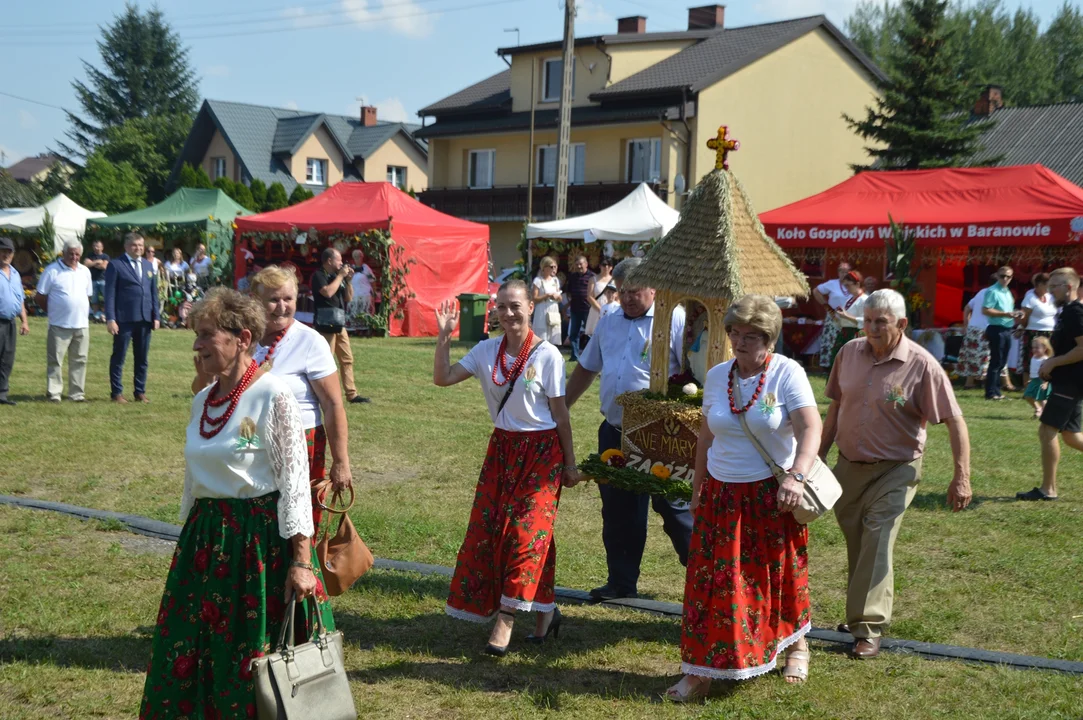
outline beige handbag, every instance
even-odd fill
[[[257,716],[259,720],[307,720],[314,717],[323,720],[356,720],[357,715],[344,666],[343,641],[341,631],[327,633],[319,612],[313,605],[312,612],[316,619],[317,634],[314,640],[294,646],[294,622],[296,599],[292,596],[287,607],[277,648],[272,654],[253,659],[251,665],[255,683]]]
[[[806,525],[817,519],[831,509],[841,496],[842,489],[833,473],[820,458],[816,457],[811,468],[805,478],[802,494],[797,506],[792,512],[796,521],[800,524]],[[775,462],[750,430],[744,413],[739,413],[739,419],[745,433],[780,484],[789,473]],[[735,404],[741,405],[739,382],[733,386]]]

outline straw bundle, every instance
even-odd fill
[[[703,178],[681,210],[680,219],[670,232],[651,249],[644,263],[630,273],[628,280],[636,285],[676,292],[701,299],[717,298],[732,301],[750,293],[778,296],[809,296],[809,287],[804,276],[765,231],[757,217],[744,189],[730,171],[715,170]]]

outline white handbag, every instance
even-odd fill
[[[806,475],[802,494],[797,506],[792,512],[796,521],[800,524],[806,525],[822,516],[834,506],[842,494],[841,486],[832,471],[816,456],[812,467]],[[739,418],[743,429],[747,436],[759,453],[780,485],[789,473],[775,462],[752,432],[747,423],[745,413],[740,413]],[[741,405],[739,382],[733,385],[735,404]]]

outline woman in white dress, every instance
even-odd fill
[[[256,300],[230,289],[214,288],[191,312],[196,335],[193,349],[216,381],[195,395],[184,450],[186,466],[180,514],[183,527],[165,583],[139,717],[242,717],[255,701],[251,659],[270,653],[279,633],[289,598],[313,598],[328,630],[334,625],[312,542],[313,529],[306,454],[300,408],[285,380],[263,372],[251,357],[265,328],[265,312]],[[308,612],[298,611],[302,636],[311,632]]]
[[[849,298],[839,307],[829,307],[828,312],[830,317],[836,323],[838,330],[831,350],[827,367],[831,367],[837,354],[846,343],[856,338],[863,328],[864,317],[863,313],[865,304],[868,298],[864,291],[863,279],[860,273],[856,271],[851,271],[841,279],[841,285]]]
[[[830,368],[833,357],[832,351],[840,328],[839,323],[835,316],[834,311],[845,305],[850,298],[849,294],[841,280],[853,269],[849,263],[843,262],[838,266],[838,279],[829,280],[817,286],[813,292],[813,296],[816,301],[825,306],[827,313],[823,322],[823,328],[820,339],[819,363],[821,367]]]
[[[457,619],[480,623],[496,620],[485,652],[502,658],[508,650],[516,611],[538,613],[534,633],[527,639],[539,643],[559,632],[561,616],[555,602],[556,545],[552,534],[562,488],[579,482],[568,410],[565,401],[565,362],[558,348],[535,334],[528,325],[532,307],[524,282],[510,279],[498,290],[496,312],[504,334],[477,344],[466,356],[453,365],[449,356],[451,337],[460,315],[454,301],[445,302],[436,312],[439,333],[434,360],[433,383],[443,388],[476,377],[480,382],[494,427],[477,485],[465,538],[459,552],[445,611]]]
[[[531,299],[534,305],[532,329],[537,336],[559,347],[561,343],[561,311],[560,304],[562,297],[560,281],[557,275],[557,261],[550,256],[542,257],[538,276],[533,280]]]
[[[376,281],[375,275],[371,269],[365,262],[365,256],[362,250],[356,248],[352,254],[354,273],[350,280],[353,291],[353,298],[350,304],[349,313],[351,317],[356,317],[362,314],[372,314],[374,307],[374,289],[373,285]]]
[[[589,337],[592,336],[600,318],[602,307],[607,303],[605,291],[606,287],[612,283],[612,270],[615,262],[609,257],[602,257],[599,263],[599,268],[593,288],[593,296],[599,304],[598,309],[592,306],[589,312],[584,333]]]

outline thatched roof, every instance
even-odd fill
[[[778,296],[809,296],[809,287],[805,277],[771,238],[767,236],[742,186],[729,171],[715,170],[703,178],[682,208],[679,221],[667,235],[652,247],[644,263],[631,272],[628,279],[637,285],[685,293],[701,299],[719,298],[732,301],[750,293]]]

